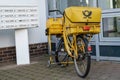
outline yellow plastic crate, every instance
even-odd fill
[[[63,29],[62,22],[62,18],[49,18],[47,21],[47,34],[57,35],[58,34],[62,34]]]

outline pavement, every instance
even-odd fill
[[[97,62],[94,60],[92,60],[91,69],[89,75],[85,78],[83,79],[77,76],[77,75],[74,68],[74,64],[72,64],[67,67],[62,67],[58,65],[52,65],[52,66],[48,68],[47,65],[48,55],[42,55],[34,59],[31,63],[32,64],[26,65],[21,65],[19,66],[13,63],[14,64],[4,65],[0,65],[0,80],[120,80],[120,62],[110,61],[103,61]]]

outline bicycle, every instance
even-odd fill
[[[49,18],[47,22],[47,24],[46,35],[48,36],[49,52],[50,58],[49,63],[49,67],[52,64],[57,64],[63,66],[67,66],[74,63],[76,72],[77,72],[78,76],[85,78],[88,74],[90,70],[91,61],[91,57],[90,55],[91,51],[91,47],[89,46],[89,42],[92,37],[94,34],[98,34],[100,31],[101,12],[101,9],[99,8],[81,7],[69,7],[67,8],[66,8],[63,14],[63,17]],[[57,37],[55,38],[59,38],[59,42],[58,42],[56,51],[54,55],[55,61],[53,58],[52,52],[51,47],[52,49],[51,42],[51,36],[54,35]],[[56,11],[62,14],[59,10],[50,10],[50,12],[56,12]]]

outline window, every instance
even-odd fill
[[[71,6],[91,6],[91,5],[93,2],[93,0],[48,0],[48,10],[55,10],[56,9],[62,11],[60,12],[64,12],[64,9]],[[52,16],[56,14],[52,13],[49,13],[49,15],[53,15]],[[56,13],[57,15],[60,13]],[[91,3],[91,4],[90,5],[90,3]]]
[[[120,8],[120,0],[98,0],[98,6],[102,8],[103,9],[118,8]]]
[[[103,37],[120,37],[120,17],[110,17],[106,18],[103,18],[102,22],[103,20]]]
[[[100,40],[103,41],[101,40],[106,41],[119,41],[120,39],[120,0],[97,0],[98,2],[98,7],[101,7],[103,9],[102,14],[103,12],[102,17],[103,17],[102,20],[102,27],[100,35]]]

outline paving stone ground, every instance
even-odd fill
[[[88,76],[84,79],[81,78],[77,76],[75,71],[74,69],[74,65],[72,64],[67,67],[63,67],[56,65],[52,65],[49,69],[47,66],[48,55],[43,55],[41,56],[37,58],[36,58],[34,62],[31,63],[33,64],[27,65],[18,66],[14,64],[7,66],[3,65],[5,66],[0,65],[0,80],[120,80],[120,62],[107,61],[103,61],[97,62],[93,60],[92,59],[92,64],[90,72]]]

